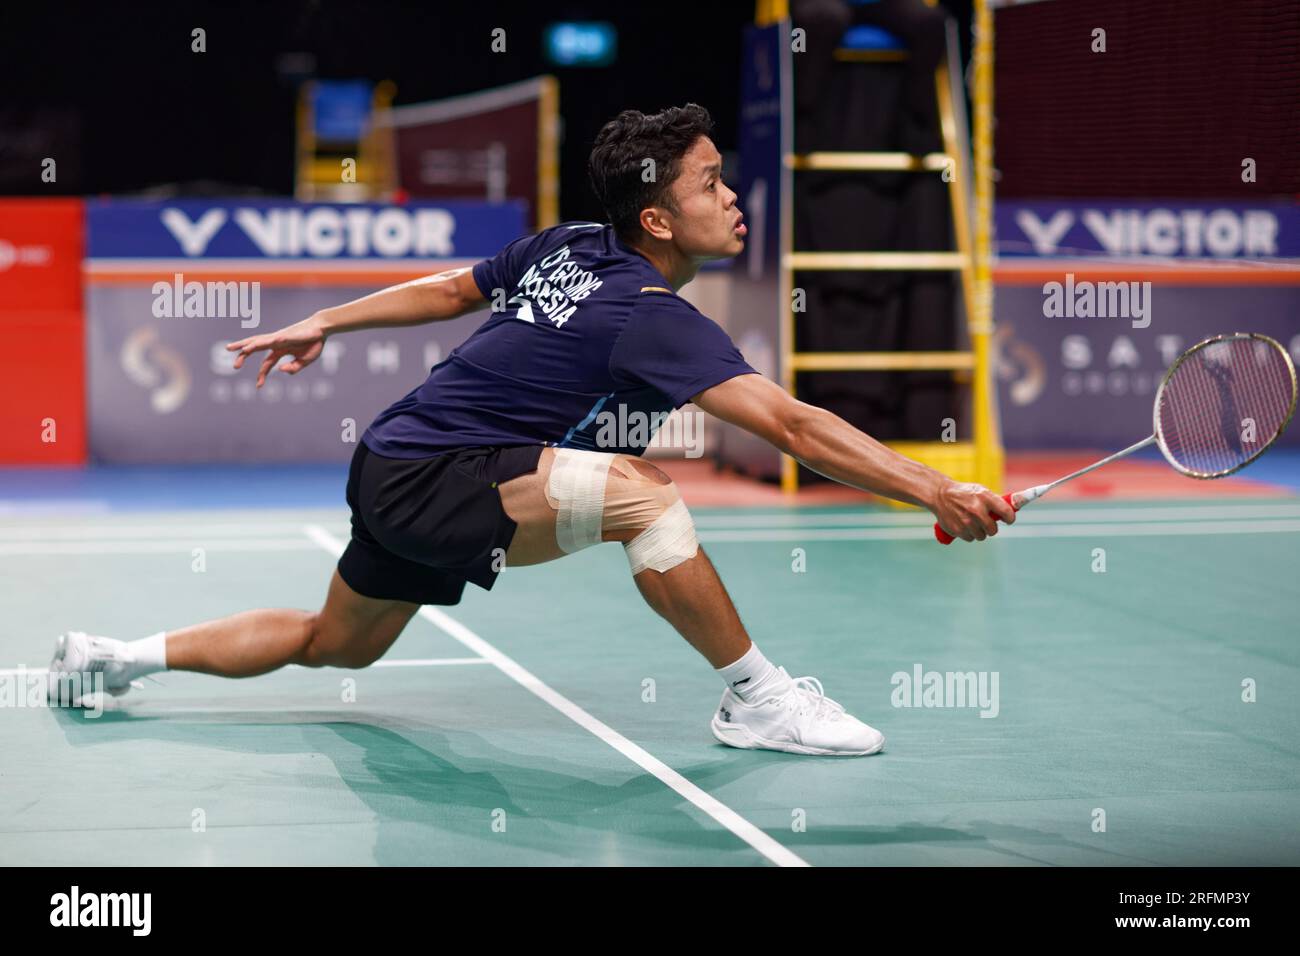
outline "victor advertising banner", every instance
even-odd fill
[[[409,328],[356,332],[330,339],[320,360],[298,376],[273,374],[261,390],[255,389],[255,367],[234,371],[226,342],[296,322],[319,310],[406,280],[489,258],[525,231],[523,204],[413,203],[400,206],[198,201],[144,202],[91,202],[87,208],[87,337],[91,456],[104,463],[346,461],[373,415],[411,389],[483,320],[483,314]]]

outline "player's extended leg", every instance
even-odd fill
[[[751,642],[714,567],[696,540],[693,523],[672,480],[653,464],[629,456],[578,450],[545,448],[536,471],[500,484],[503,508],[518,526],[506,554],[506,567],[541,563],[604,541],[622,541],[638,588],[648,603],[709,660],[728,685],[711,726],[716,739],[732,746],[824,755],[866,755],[883,748],[883,735],[844,712],[840,705],[825,696],[815,678],[791,679],[783,668],[774,667]]]
[[[134,677],[165,669],[191,671],[227,677],[248,677],[267,673],[289,664],[361,668],[382,657],[420,606],[409,602],[373,599],[356,593],[334,571],[324,605],[318,612],[293,609],[256,609],[125,644],[119,641],[72,632],[60,637],[51,670],[70,674],[102,671],[106,690],[116,694],[125,693]]]
[[[324,606],[318,611],[279,609],[252,610],[167,633],[167,667],[171,670],[185,670],[230,677],[251,677],[271,671],[290,663],[313,667],[363,668],[381,658],[420,606],[414,603],[369,598],[354,592],[334,570]]]

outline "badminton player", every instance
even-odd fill
[[[692,104],[651,115],[626,110],[602,128],[589,157],[589,175],[610,223],[569,222],[512,242],[491,260],[393,287],[311,316],[282,330],[230,343],[236,367],[259,355],[258,388],[274,370],[297,375],[317,360],[328,337],[359,329],[427,323],[491,309],[488,319],[416,388],[379,415],[356,446],[346,489],[353,529],[319,610],[257,609],[127,642],[70,631],[58,638],[52,673],[102,672],[107,690],[124,694],[138,677],[169,669],[233,677],[261,675],[289,664],[361,669],[384,655],[422,604],[455,605],[468,582],[489,591],[502,570],[550,561],[603,542],[620,542],[640,593],[714,668],[726,686],[710,727],[724,745],[818,755],[865,755],[880,751],[885,738],[825,694],[816,677],[792,678],[754,645],[704,549],[673,481],[641,456],[651,436],[612,434],[602,411],[629,422],[634,412],[661,417],[688,402],[765,440],[814,470],[843,484],[927,508],[947,531],[966,541],[983,540],[1016,516],[1009,504],[979,485],[962,483],[894,452],[828,411],[800,402],[749,366],[724,331],[677,294],[705,262],[739,254],[747,232],[735,193],[725,184],[707,110]],[[578,583],[555,600],[581,601]]]

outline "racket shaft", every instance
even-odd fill
[[[1043,487],[1042,491],[1027,500],[1031,501],[1057,486],[1090,472],[1107,464],[1125,457],[1150,445],[1156,441],[1155,434],[1123,450],[1094,463],[1071,474],[1061,478]]]

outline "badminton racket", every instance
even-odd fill
[[[1138,443],[1058,480],[1002,496],[1004,501],[1017,511],[1063,484],[1154,444],[1178,472],[1196,479],[1214,479],[1233,474],[1255,460],[1281,436],[1294,412],[1298,396],[1295,367],[1283,346],[1268,336],[1248,332],[1214,336],[1191,347],[1170,366],[1156,393],[1153,414],[1154,433]],[[933,529],[937,540],[946,545],[955,540],[936,522]]]

